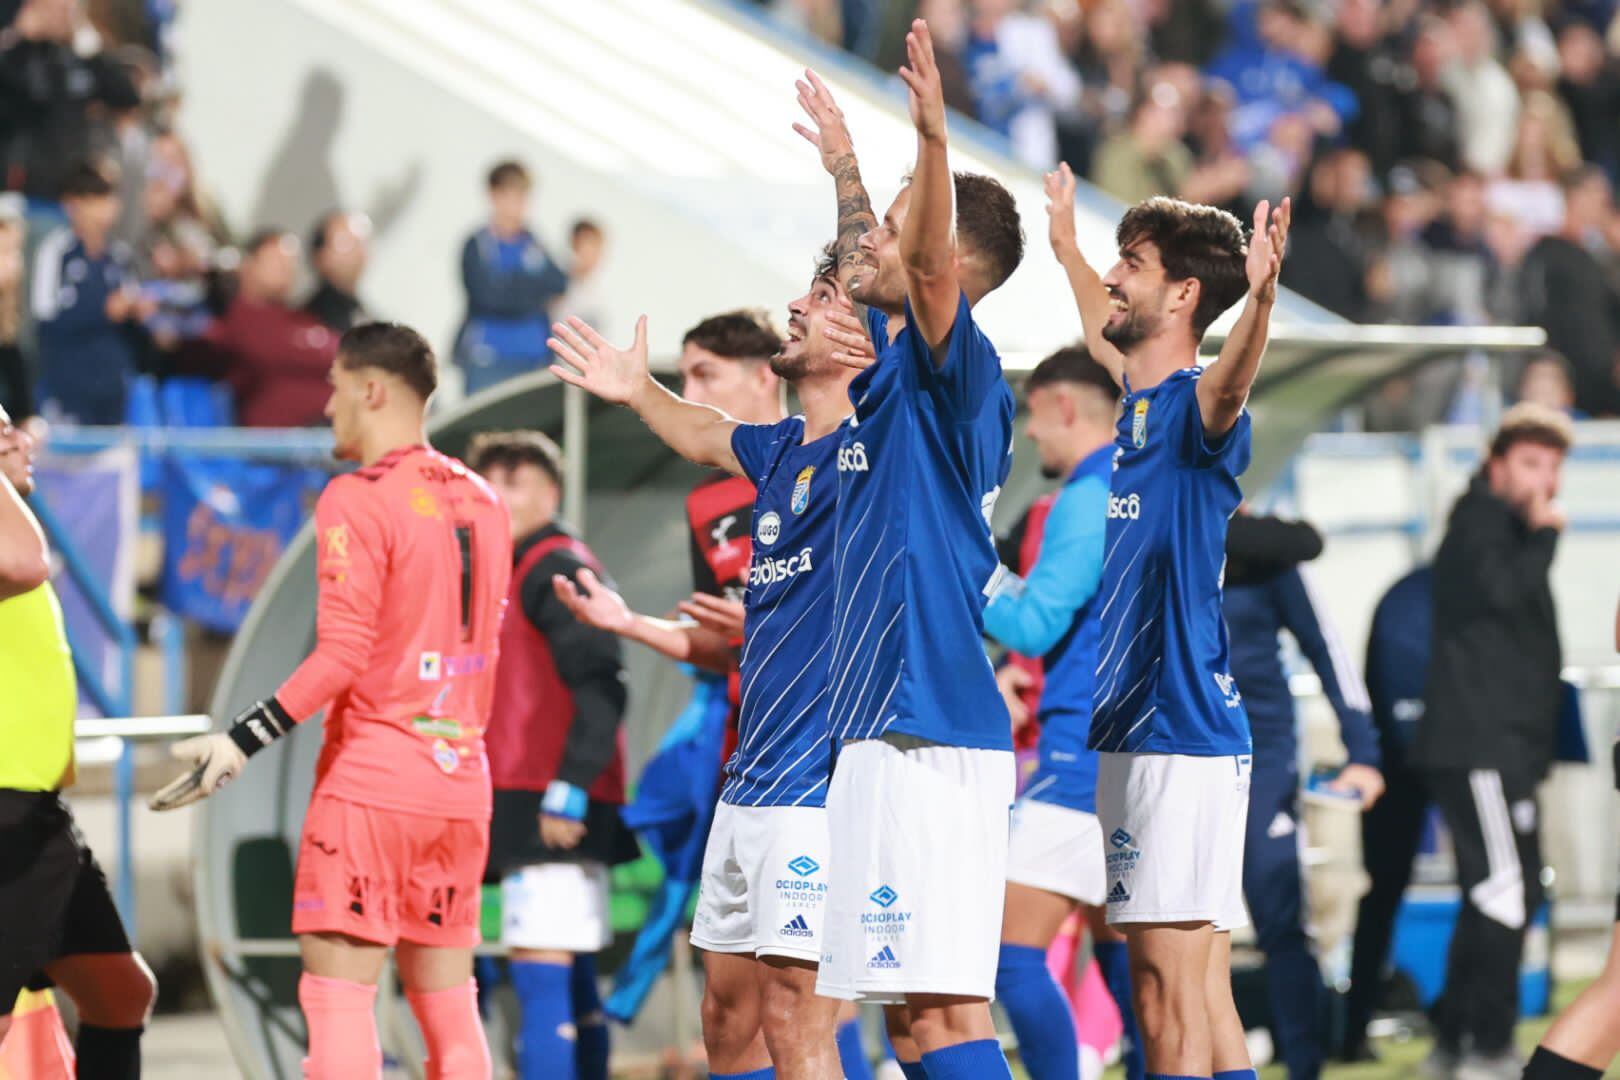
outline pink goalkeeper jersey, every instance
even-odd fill
[[[491,808],[491,786],[483,739],[491,708],[499,635],[513,561],[508,514],[494,490],[458,460],[421,446],[396,450],[365,469],[332,479],[317,502],[318,611],[316,648],[275,695],[295,720],[302,721],[326,705],[325,743],[317,767],[316,791],[373,807],[450,818],[488,818]]]

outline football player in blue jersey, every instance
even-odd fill
[[[806,295],[790,303],[787,340],[771,367],[794,387],[805,412],[775,424],[743,424],[713,408],[687,401],[664,388],[649,374],[644,317],[631,349],[615,349],[580,319],[557,325],[552,347],[567,365],[551,369],[563,380],[635,411],[669,447],[693,462],[745,477],[755,485],[752,558],[745,595],[738,748],[726,765],[726,779],[707,845],[691,941],[705,953],[704,1034],[713,1078],[824,1080],[843,1076],[833,1032],[840,1004],[814,994],[830,859],[824,803],[828,785],[827,656],[832,640],[832,554],[840,430],[852,411],[848,390],[857,368],[834,358],[860,349],[836,342],[826,333],[831,312],[851,310],[827,253]],[[766,1054],[761,1054],[754,1033],[763,1028]]]
[[[1047,177],[1049,240],[1073,290],[1089,348],[1126,391],[1117,432],[1099,602],[1101,631],[1090,746],[1099,752],[1097,806],[1107,845],[1108,921],[1126,933],[1149,1076],[1253,1080],[1254,1074],[1230,988],[1230,931],[1246,922],[1241,875],[1252,758],[1249,725],[1229,664],[1220,593],[1227,521],[1242,499],[1237,479],[1249,463],[1250,423],[1245,406],[1264,351],[1290,217],[1290,204],[1259,204],[1247,244],[1240,221],[1218,209],[1155,196],[1127,210],[1117,229],[1118,261],[1104,278],[1085,261],[1075,241],[1073,176],[1065,165]],[[1201,369],[1197,355],[1203,334],[1218,314],[1247,297],[1217,361]]]
[[[1066,919],[1079,907],[1092,928],[1094,954],[1124,1020],[1127,1045],[1124,1058],[1129,1080],[1143,1080],[1142,1056],[1134,1021],[1125,939],[1104,922],[1105,874],[1104,838],[1095,812],[1097,754],[1086,747],[1090,726],[1100,630],[1096,594],[1101,575],[1118,390],[1110,374],[1080,347],[1069,347],[1044,358],[1026,380],[1027,434],[1036,447],[1044,476],[1065,481],[1040,528],[1039,552],[1025,579],[1004,575],[983,616],[988,635],[1018,653],[1043,658],[1044,684],[1039,697],[1039,762],[1011,816],[1005,909],[995,992],[1018,1037],[1020,1055],[1033,1080],[1066,1080],[1100,1071],[1100,1061],[1083,1073],[1069,1001],[1046,966],[1046,954]]]
[[[998,565],[988,521],[1009,466],[1014,402],[993,346],[973,318],[972,306],[1008,279],[1023,257],[1023,236],[1013,198],[995,179],[949,171],[943,91],[927,25],[918,19],[908,35],[905,80],[918,144],[914,173],[879,222],[873,215],[842,115],[823,84],[808,71],[797,90],[812,124],[797,129],[817,146],[837,191],[840,271],[853,299],[867,305],[867,328],[879,355],[850,385],[856,413],[841,433],[829,712],[836,762],[826,801],[832,858],[818,994],[886,1003],[912,1038],[897,1045],[903,1070],[937,1080],[1010,1076],[990,1019],[1004,894],[1009,812],[1015,781],[1009,717],[981,642],[984,603]]]

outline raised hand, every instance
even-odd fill
[[[836,346],[831,358],[839,363],[861,371],[876,362],[875,349],[863,321],[852,313],[839,310],[830,310],[825,314],[826,324],[821,332]]]
[[[588,626],[620,634],[631,626],[635,616],[620,594],[601,582],[589,568],[583,568],[578,573],[578,587],[564,574],[553,575],[553,585],[555,593],[577,620]]]
[[[796,121],[792,128],[819,150],[824,167],[830,175],[837,176],[840,164],[854,153],[852,142],[843,114],[829,90],[813,70],[806,69],[804,79],[796,81],[798,101],[813,124],[813,128]]]
[[[563,382],[580,387],[603,400],[618,404],[628,404],[635,393],[651,381],[648,363],[647,322],[646,315],[637,319],[634,343],[627,349],[616,348],[578,316],[553,324],[553,336],[548,339],[548,346],[563,363],[550,365],[550,372]]]
[[[1256,206],[1253,228],[1246,260],[1246,270],[1250,295],[1262,302],[1269,303],[1275,300],[1277,284],[1291,220],[1291,199],[1285,196],[1273,212],[1267,200],[1263,200]]]
[[[1049,241],[1055,254],[1062,256],[1077,248],[1075,209],[1076,180],[1068,164],[1063,161],[1056,170],[1045,174],[1044,187],[1048,202],[1046,208],[1049,218]]]
[[[942,83],[934,52],[931,34],[924,19],[915,19],[906,38],[908,64],[899,68],[899,75],[909,88],[909,110],[915,128],[920,136],[930,139],[943,139],[946,134],[946,116]]]

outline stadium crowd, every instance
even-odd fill
[[[375,316],[361,294],[373,228],[365,213],[342,207],[327,208],[301,235],[278,222],[229,223],[208,197],[177,124],[182,99],[165,55],[169,5],[28,0],[0,7],[0,401],[17,420],[64,419],[93,424],[232,421],[251,427],[295,427],[320,422],[328,370],[340,333]],[[602,226],[586,218],[572,224],[567,258],[555,258],[526,225],[533,179],[524,165],[509,160],[491,171],[489,222],[469,237],[459,259],[468,315],[454,354],[471,392],[544,362],[546,327],[554,314],[601,315],[594,274],[606,244]],[[157,396],[155,386],[176,380],[192,393]]]
[[[1298,210],[1283,284],[1343,317],[1362,323],[1543,326],[1555,353],[1504,372],[1503,393],[1588,415],[1620,415],[1620,221],[1611,194],[1620,172],[1620,26],[1614,3],[1549,0],[952,0],[876,3],[865,0],[777,0],[767,6],[781,18],[893,71],[912,10],[934,25],[950,104],[1008,138],[1017,157],[1044,171],[1060,160],[1127,205],[1158,192],[1222,206],[1245,219],[1257,201],[1292,195]],[[1437,420],[1478,420],[1484,369],[1459,362],[1413,383],[1394,384],[1365,410],[1371,429],[1411,430]]]

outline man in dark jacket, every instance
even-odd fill
[[[374,320],[357,295],[358,284],[368,262],[371,221],[362,213],[335,210],[322,215],[310,232],[308,251],[310,264],[317,277],[317,286],[303,305],[303,311],[340,335],[354,326]]]
[[[1604,223],[1613,211],[1609,181],[1597,166],[1582,166],[1564,177],[1565,221],[1559,234],[1542,237],[1526,256],[1521,272],[1527,316],[1547,332],[1548,345],[1568,358],[1573,372],[1577,408],[1592,416],[1620,415],[1620,294],[1592,250],[1593,236],[1601,236]]]
[[[105,52],[82,55],[73,48],[76,6],[69,0],[27,0],[9,27],[0,27],[0,187],[19,190],[34,198],[55,199],[74,164],[114,146],[110,129],[96,123],[99,107],[115,110],[133,109],[141,100],[126,69]]]
[[[1518,973],[1526,925],[1542,901],[1537,788],[1555,757],[1561,699],[1561,656],[1549,573],[1565,514],[1555,501],[1572,430],[1566,417],[1543,407],[1523,403],[1508,412],[1490,445],[1487,461],[1455,505],[1434,564],[1434,631],[1425,709],[1412,752],[1452,833],[1462,905],[1450,950],[1445,987],[1434,1008],[1436,1044],[1431,1064],[1437,1072],[1462,1078],[1517,1077],[1519,1068],[1511,1042],[1518,1004]]]
[[[596,985],[595,954],[611,942],[609,870],[638,856],[637,844],[620,819],[625,796],[622,719],[627,698],[619,641],[613,634],[576,621],[554,591],[553,578],[603,570],[589,549],[556,519],[562,487],[561,455],[552,440],[537,431],[482,434],[470,446],[467,461],[501,493],[511,514],[515,563],[489,728],[485,735],[494,790],[489,877],[502,881],[503,941],[510,950],[512,980],[522,1011],[519,1065],[523,1080],[555,1076],[607,1080],[608,1034]]]
[[[1315,670],[1339,723],[1348,761],[1329,788],[1370,807],[1383,792],[1378,745],[1369,718],[1366,688],[1331,624],[1322,614],[1298,563],[1322,551],[1321,538],[1309,524],[1240,513],[1231,518],[1227,540],[1228,572],[1222,601],[1230,640],[1230,667],[1250,718],[1254,755],[1243,871],[1244,890],[1266,965],[1273,1035],[1291,1080],[1313,1080],[1320,1075],[1325,1041],[1326,990],[1307,930],[1309,920],[1300,855],[1298,743],[1294,705],[1278,637],[1286,629]]]

